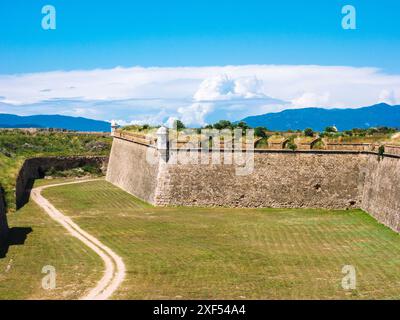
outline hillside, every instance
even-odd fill
[[[383,103],[371,106],[355,109],[334,109],[312,108],[296,109],[286,110],[276,113],[270,113],[262,115],[248,117],[243,119],[248,125],[253,127],[264,126],[271,130],[280,131],[313,128],[314,130],[321,131],[328,126],[334,125],[340,130],[349,130],[353,128],[364,128],[384,126],[400,128],[400,106],[392,106]]]
[[[0,114],[0,128],[54,128],[81,131],[88,131],[106,132],[110,131],[110,122],[96,120],[79,117],[74,117],[58,115],[44,115],[24,116],[20,116],[9,114]]]

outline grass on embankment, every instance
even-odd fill
[[[32,133],[11,129],[9,130],[0,130],[0,184],[5,190],[5,194],[7,206],[10,211],[15,211],[15,185],[18,173],[25,159],[33,157],[48,156],[108,155],[111,148],[112,139],[110,137],[86,134],[80,134],[61,132],[45,132],[47,131]]]
[[[262,299],[339,299],[346,298],[367,299],[400,298],[400,236],[382,225],[360,210],[341,211],[281,209],[260,209],[156,208],[146,204],[104,181],[46,189],[43,194],[58,208],[73,218],[82,228],[98,238],[123,258],[127,268],[126,279],[114,297],[118,299]],[[353,265],[357,272],[357,291],[345,291],[341,287],[343,265]]]
[[[68,234],[64,228],[55,222],[33,202],[29,202],[26,206],[17,212],[8,215],[11,243],[9,247],[0,248],[0,300],[7,299],[76,299],[82,296],[95,285],[102,275],[104,270],[103,262],[93,251],[84,245],[77,239]],[[46,290],[42,288],[42,280],[47,274],[42,273],[42,268],[48,265],[55,267],[56,273],[56,288],[52,290]]]

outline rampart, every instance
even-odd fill
[[[115,135],[107,175],[107,180],[134,195],[155,205],[164,206],[170,205],[203,206],[297,208],[322,208],[333,209],[362,208],[381,222],[400,232],[400,156],[385,153],[383,157],[364,146],[356,150],[341,150],[336,145],[334,150],[254,150],[254,169],[249,175],[237,175],[235,164],[213,164],[210,160],[207,165],[194,162],[182,163],[176,159],[189,159],[200,155],[200,150],[170,150],[166,159],[157,147],[157,141],[144,141],[136,137],[131,138]],[[214,157],[212,149],[208,157]]]
[[[1,242],[5,240],[8,234],[8,227],[6,211],[5,203],[4,194],[2,187],[0,185],[0,244],[1,246]]]
[[[158,153],[155,147],[148,145],[130,141],[119,137],[114,139],[110,155],[110,163],[112,164],[107,171],[106,179],[116,185],[134,195],[146,201],[155,204],[155,194],[157,186],[159,167]],[[152,163],[147,160],[148,153],[154,154],[156,160]]]
[[[333,209],[355,207],[360,207],[361,200],[360,189],[360,168],[365,158],[357,153],[288,152],[275,152],[262,151],[254,153],[254,169],[252,173],[247,175],[237,175],[235,164],[165,164],[159,174],[158,189],[157,196],[154,202],[157,205],[213,206],[242,207],[305,208],[329,208]],[[181,150],[178,157],[190,157]]]
[[[98,156],[65,156],[67,157],[58,156],[56,157],[38,157],[25,160],[19,172],[16,183],[16,205],[18,209],[27,203],[29,199],[30,191],[33,185],[35,179],[43,178],[46,171],[52,168],[59,170],[65,170],[73,168],[82,167],[86,165],[91,165],[98,166],[105,174],[107,170],[108,157]]]
[[[387,155],[378,160],[373,156],[369,157],[362,169],[364,177],[363,182],[363,189],[361,203],[361,208],[365,211],[369,213],[382,223],[390,227],[400,233],[400,156],[395,156]]]

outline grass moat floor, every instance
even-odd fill
[[[105,181],[97,181],[74,185],[69,185],[47,189],[43,193],[56,207],[69,216],[85,230],[92,234],[122,257],[127,267],[126,280],[112,298],[119,299],[400,299],[400,236],[377,222],[361,210],[338,211],[302,209],[155,208],[137,199]],[[25,208],[9,216],[10,226],[16,228],[32,228],[23,245],[11,245],[5,257],[0,259],[0,299],[19,298],[74,299],[80,296],[102,277],[103,267],[101,260],[80,242],[70,236],[35,205],[30,202]],[[41,289],[41,268],[45,265],[53,265],[57,271],[57,289],[48,291]],[[348,292],[341,288],[343,265],[353,265],[356,269],[357,289]]]

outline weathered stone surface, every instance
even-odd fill
[[[376,154],[366,152],[326,151],[317,152],[311,151],[300,152],[270,151],[255,153],[254,170],[249,176],[236,176],[235,165],[219,164],[174,164],[174,156],[190,161],[189,152],[180,151],[169,159],[168,164],[155,157],[152,165],[146,159],[149,149],[153,153],[158,151],[151,147],[119,139],[114,139],[107,176],[107,180],[136,196],[156,205],[215,206],[240,207],[267,207],[282,208],[286,207],[339,209],[350,208],[361,208],[373,215],[377,220],[400,232],[400,158],[393,156],[379,160]]]
[[[250,175],[240,176],[236,174],[234,165],[167,164],[162,174],[156,204],[165,205],[251,207],[269,207],[280,208],[285,207],[306,208],[339,208],[360,207],[361,203],[360,182],[360,170],[361,160],[358,154],[325,154],[303,153],[278,153],[255,153],[254,170]]]
[[[361,208],[372,215],[379,221],[389,227],[398,232],[400,232],[400,159],[397,158],[385,157],[379,160],[377,156],[369,156],[364,169],[365,179],[363,186],[363,192]]]
[[[144,145],[115,138],[112,146],[106,180],[118,186],[128,192],[148,202],[153,203],[157,184],[157,179],[159,164],[159,158],[157,150],[153,148]],[[148,155],[150,157],[154,155],[154,158],[147,159]]]
[[[5,240],[8,234],[8,227],[5,203],[3,190],[0,185],[0,243]]]

